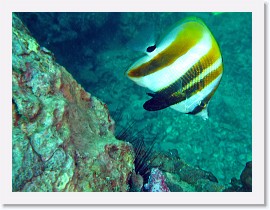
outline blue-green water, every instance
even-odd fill
[[[85,89],[108,104],[110,111],[120,109],[123,115],[122,120],[117,123],[118,127],[124,126],[131,120],[135,120],[134,130],[140,130],[146,138],[151,138],[158,134],[158,141],[154,149],[158,151],[167,151],[171,149],[177,149],[180,157],[190,164],[212,172],[221,183],[229,183],[232,177],[239,177],[247,161],[252,160],[252,80],[251,13],[222,13],[216,15],[212,13],[20,13],[21,18],[41,45],[52,51],[55,55],[57,61],[66,68]],[[209,118],[206,122],[196,116],[182,114],[169,108],[155,112],[149,112],[143,109],[144,102],[148,100],[147,90],[137,85],[124,76],[124,73],[134,61],[141,57],[142,53],[132,49],[128,43],[135,38],[153,35],[158,38],[173,24],[182,18],[192,15],[202,18],[214,35],[221,49],[224,65],[224,70],[221,82],[208,107]]]

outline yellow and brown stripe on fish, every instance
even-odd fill
[[[214,37],[208,28],[202,20],[196,17],[188,17],[176,23],[166,35],[162,38],[160,42],[153,46],[148,47],[146,51],[146,55],[134,63],[126,72],[127,77],[139,85],[149,89],[154,92],[147,95],[153,97],[144,104],[144,108],[149,111],[154,111],[170,107],[182,113],[198,115],[204,119],[208,118],[207,106],[211,98],[219,85],[223,71],[223,65],[221,53],[218,45]]]

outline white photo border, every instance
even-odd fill
[[[167,1],[163,0],[83,0],[48,0],[44,1],[30,0],[2,0],[0,10],[0,21],[1,37],[0,41],[1,65],[1,93],[0,114],[1,130],[0,151],[1,171],[0,178],[2,182],[0,187],[2,195],[1,203],[6,204],[194,204],[264,204],[265,200],[265,191],[264,187],[265,181],[264,170],[264,106],[264,2],[261,0],[186,0],[181,1],[177,0],[171,0]],[[252,192],[190,192],[186,193],[182,192],[160,193],[104,192],[100,193],[94,192],[89,193],[85,192],[48,193],[20,192],[12,192],[12,106],[11,108],[12,94],[11,76],[12,70],[12,12],[60,12],[58,11],[67,12],[162,12],[252,12],[252,168],[253,166],[252,177],[253,181]]]

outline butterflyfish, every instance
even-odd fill
[[[163,37],[159,42],[151,46],[146,47],[145,51],[146,55],[134,63],[125,73],[127,77],[139,85],[147,88],[153,92],[147,94],[152,98],[143,104],[143,108],[149,111],[155,111],[170,107],[182,113],[201,116],[204,120],[208,118],[208,113],[207,108],[210,100],[217,89],[220,83],[223,71],[223,63],[220,49],[216,40],[210,30],[202,20],[196,17],[189,17],[181,20],[174,25]]]

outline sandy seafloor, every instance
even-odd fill
[[[232,177],[239,178],[246,162],[252,160],[252,54],[251,13],[224,13],[220,14],[206,13],[20,13],[20,17],[40,44],[53,52],[58,62],[65,67],[86,90],[108,104],[108,108],[112,111],[119,109],[123,115],[121,120],[117,122],[118,128],[125,125],[132,120],[135,120],[134,131],[144,129],[140,132],[146,138],[152,138],[158,134],[158,141],[154,149],[158,151],[168,151],[172,149],[177,149],[180,157],[190,164],[211,172],[216,176],[220,183],[229,183]],[[196,116],[182,114],[170,108],[155,112],[149,112],[143,109],[143,103],[150,98],[147,94],[148,90],[137,85],[123,75],[130,65],[144,54],[133,49],[143,46],[149,36],[159,37],[173,24],[182,18],[193,15],[203,19],[212,32],[220,46],[223,57],[224,67],[223,77],[219,87],[208,105],[209,119],[205,121]],[[134,38],[136,44],[127,44]]]

